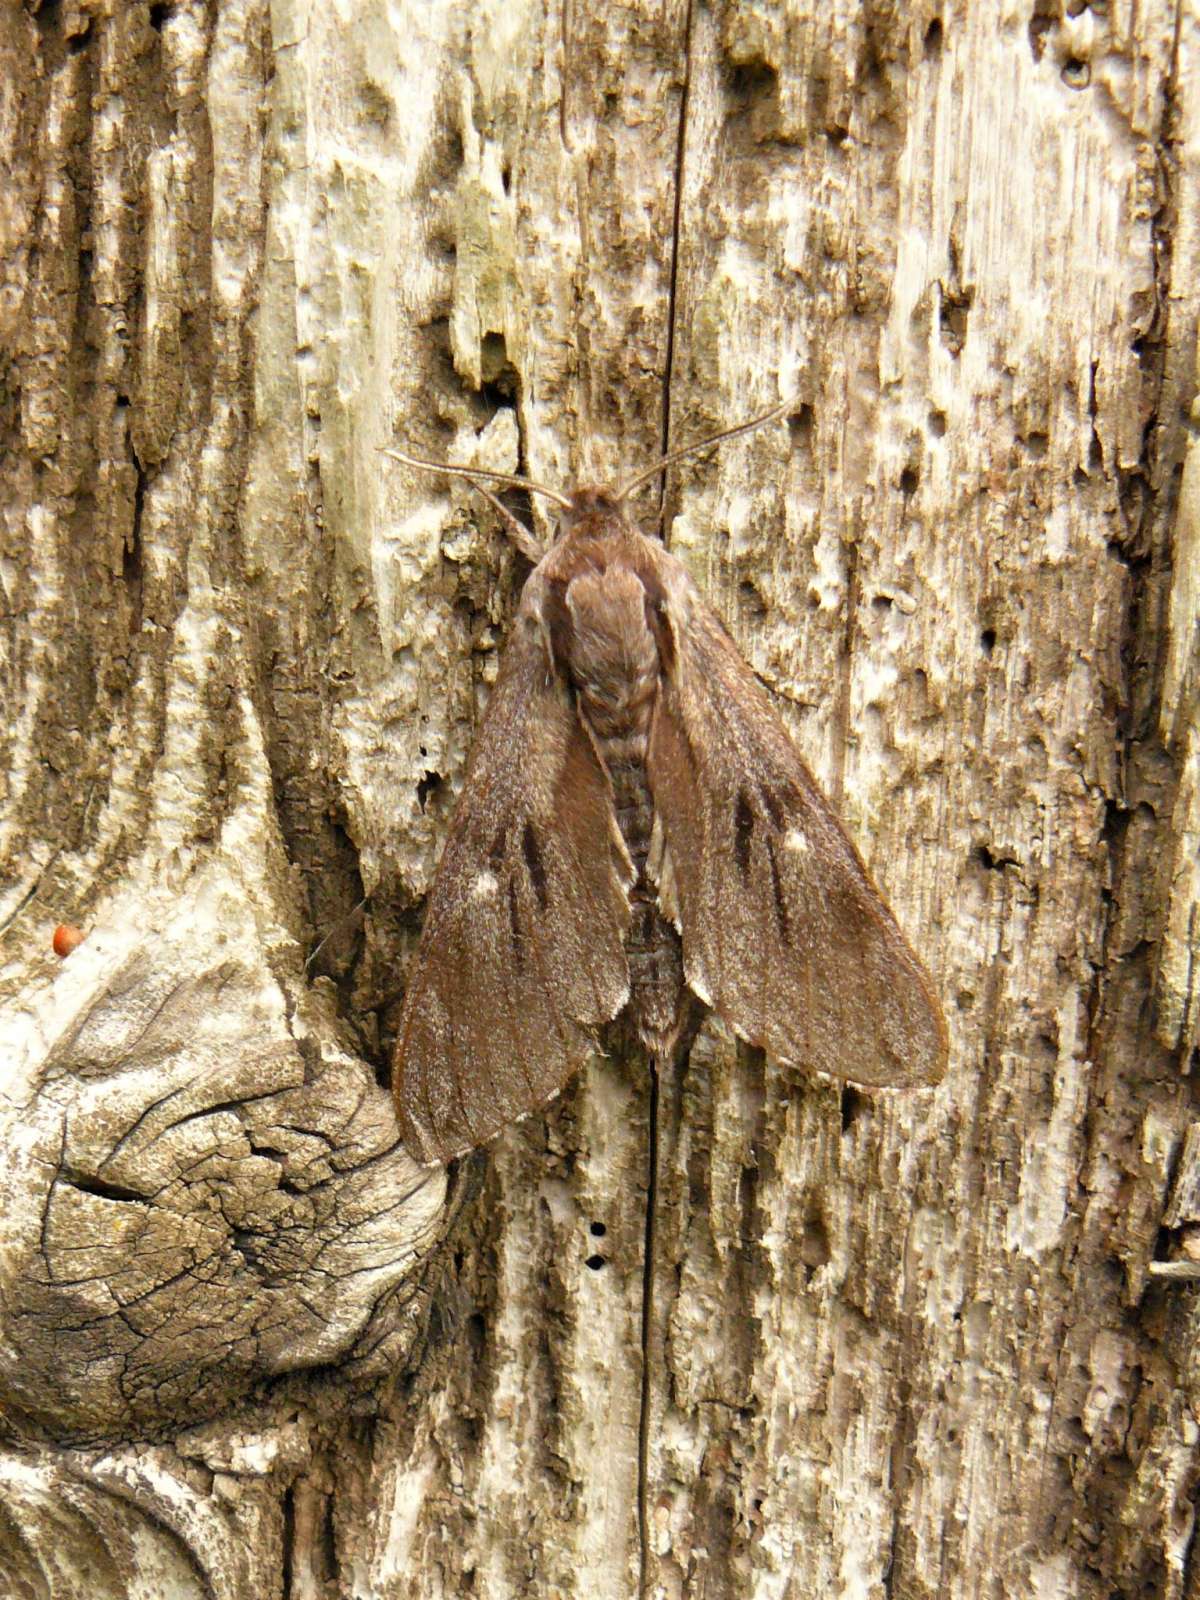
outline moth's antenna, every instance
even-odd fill
[[[637,489],[680,459],[699,452],[719,443],[755,429],[771,421],[796,406],[799,397],[792,395],[769,410],[749,420],[703,439],[680,447],[672,451],[621,487],[614,498],[618,504]]]
[[[382,453],[407,465],[448,475],[466,478],[486,498],[499,515],[510,537],[523,556],[535,565],[543,558],[545,551],[540,541],[486,486],[488,481],[545,495],[567,508],[571,502],[556,491],[520,477],[481,469],[435,462],[390,448],[382,448]]]
[[[544,495],[565,509],[570,509],[572,504],[569,498],[550,488],[520,476],[455,464],[441,463],[415,456],[393,448],[381,447],[381,453],[410,466],[450,476],[456,476],[478,483],[489,482]]]
[[[516,547],[524,557],[536,566],[546,554],[545,548],[533,533],[484,484],[478,483],[473,486],[491,505],[500,518]]]

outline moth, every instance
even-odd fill
[[[624,506],[630,495],[672,461],[782,415],[789,403],[677,452],[614,491],[584,486],[564,495],[527,480],[385,452],[411,466],[460,475],[482,488],[533,565],[471,755],[434,883],[402,1007],[392,1077],[404,1144],[424,1165],[445,1162],[489,1141],[501,1128],[551,1101],[596,1049],[598,1031],[620,1015],[657,1066],[669,1064],[691,1036],[696,1000],[779,1061],[867,1085],[909,1086],[938,1080],[944,1070],[948,1038],[934,990],[852,843],[794,747],[765,689],[679,560],[633,524]],[[561,508],[556,535],[547,551],[486,487],[491,482],[542,493]]]

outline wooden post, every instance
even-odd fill
[[[230,1600],[488,1596],[809,1600],[831,1596],[1192,1596],[1197,1437],[1195,1044],[1197,859],[1195,359],[1199,21],[1195,0],[763,4],[255,0],[23,0],[0,14],[0,469],[4,779],[0,803],[0,1593]],[[686,561],[765,681],[936,980],[953,1036],[951,1071],[937,1091],[873,1096],[783,1071],[711,1025],[659,1091],[657,1225],[646,1272],[649,1086],[635,1062],[600,1058],[567,1095],[451,1175],[415,1169],[397,1140],[386,1085],[389,1039],[428,884],[525,569],[471,490],[418,475],[379,454],[393,443],[553,483],[615,478],[795,392],[794,418],[684,464],[638,506]],[[56,923],[87,935],[64,960],[51,947]]]

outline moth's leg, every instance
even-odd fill
[[[518,550],[534,565],[538,564],[546,553],[541,543],[531,529],[527,528],[483,483],[476,481],[473,486],[485,497],[499,515],[509,536]]]

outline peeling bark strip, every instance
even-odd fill
[[[1189,4],[735,3],[312,5],[286,0],[23,0],[0,8],[0,694],[0,1408],[0,1594],[197,1597],[621,1597],[636,1590],[642,1491],[648,1588],[673,1599],[808,1600],[833,1595],[1178,1600],[1193,1593],[1198,1393],[1194,1291],[1150,1269],[1192,1262],[1197,1117],[1186,1065],[1197,1037],[1195,441],[1198,18]],[[804,408],[783,438],[758,436],[671,478],[662,531],[789,714],[789,729],[950,998],[953,1063],[931,1112],[799,1081],[710,1031],[659,1094],[658,1229],[643,1341],[647,1086],[621,1059],[601,1060],[562,1107],[499,1141],[428,1316],[413,1295],[438,1223],[438,1184],[414,1191],[376,1075],[448,814],[522,575],[467,496],[382,475],[376,447],[391,441],[556,483],[596,479],[717,426],[798,356]],[[103,1453],[30,1440],[34,1427],[105,1438]],[[66,961],[51,950],[59,923],[88,933]],[[410,1374],[360,1411],[379,1369]]]

